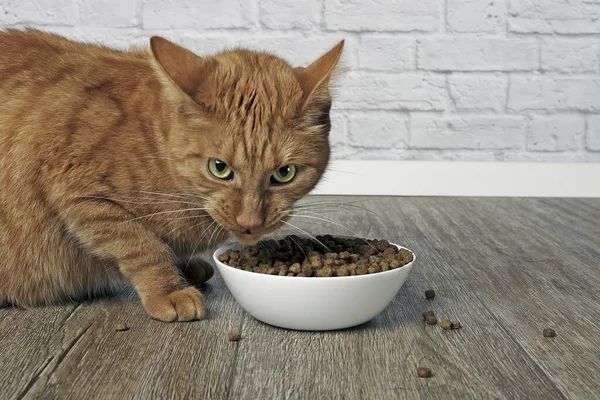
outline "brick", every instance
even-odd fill
[[[447,27],[449,31],[461,33],[492,32],[504,32],[506,24],[506,6],[507,0],[492,0],[488,1],[480,0],[447,0]]]
[[[487,111],[500,111],[504,109],[506,103],[507,87],[507,80],[504,76],[488,75],[454,74],[448,76],[448,83],[449,95],[457,110],[462,111],[489,110]]]
[[[324,4],[324,18],[326,27],[331,30],[370,31],[398,31],[402,32],[419,31],[435,31],[438,27],[441,13],[440,4],[437,0],[422,0],[418,1],[406,0],[387,1],[383,0],[326,0]]]
[[[525,39],[479,38],[445,37],[432,37],[417,40],[418,57],[417,64],[419,69],[438,71],[504,71],[531,70],[537,68],[537,45],[535,40]]]
[[[577,150],[579,146],[578,143],[583,136],[585,131],[585,121],[582,115],[567,115],[553,116],[535,115],[529,118],[527,142],[527,150],[532,151],[557,152]]]
[[[355,114],[349,115],[349,137],[351,145],[366,148],[380,148],[387,149],[393,147],[405,146],[408,138],[407,119],[407,115],[395,112],[366,112],[368,113]]]
[[[509,87],[508,109],[513,111],[534,110],[542,110],[555,111],[559,110],[600,111],[600,77],[582,77],[560,76],[542,75],[544,76],[511,76]]]
[[[415,40],[411,38],[388,37],[379,35],[367,35],[361,36],[359,52],[358,54],[359,60],[359,68],[364,69],[386,71],[392,71],[411,70],[415,69]]]
[[[597,72],[600,61],[599,55],[600,51],[600,46],[597,40],[585,39],[543,39],[541,46],[541,69],[546,71],[574,73],[589,72]]]
[[[347,131],[347,120],[345,115],[341,114],[335,110],[333,110],[330,117],[331,119],[331,129],[329,137],[329,141],[332,146],[342,146],[348,144]]]
[[[593,151],[600,151],[600,115],[590,115],[588,118],[586,137],[586,149]]]
[[[260,0],[259,6],[261,23],[266,27],[272,29],[280,29],[284,30],[293,29],[297,29],[308,30],[315,26],[318,20],[318,14],[319,6],[316,0],[306,0],[302,1],[292,0]]]
[[[137,1],[101,0],[83,0],[82,5],[82,22],[86,25],[97,25],[109,27],[130,27],[138,24],[137,7]]]
[[[517,149],[523,146],[525,139],[525,118],[518,116],[498,116],[494,115],[484,116],[425,116],[412,115],[410,123],[410,139],[409,148],[432,149]]]
[[[0,23],[5,24],[29,24],[33,23],[37,24],[46,25],[54,24],[61,25],[75,25],[79,20],[79,7],[76,1],[68,0],[50,0],[20,1],[0,0]]]
[[[336,94],[337,106],[348,109],[389,110],[415,110],[428,111],[445,109],[445,100],[446,92],[444,76],[426,76],[418,74],[378,74],[353,72],[343,75]]]
[[[309,37],[287,36],[280,37],[272,36],[256,36],[236,38],[235,45],[241,47],[270,52],[276,54],[285,59],[294,66],[307,66],[333,47],[345,37],[338,35],[331,36],[325,35],[313,36]],[[357,43],[349,38],[345,43],[340,66],[342,68],[356,67],[356,61]]]
[[[186,28],[201,29],[228,28],[245,28],[252,25],[249,0],[221,0],[217,1],[209,0],[144,0],[142,11],[143,29],[182,29]]]
[[[587,0],[510,0],[508,27],[510,32],[527,33],[544,33],[577,34],[596,33],[600,32],[600,2]]]

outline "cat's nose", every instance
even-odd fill
[[[261,217],[255,216],[250,217],[241,215],[236,218],[237,223],[241,227],[243,234],[250,234],[254,232],[262,227],[264,222]]]

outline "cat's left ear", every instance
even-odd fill
[[[202,90],[203,85],[208,81],[207,77],[214,66],[213,60],[201,58],[192,52],[162,37],[155,36],[150,39],[151,49],[155,59],[176,86],[195,100],[197,100],[199,94]]]
[[[304,92],[304,101],[305,105],[311,102],[313,98],[321,94],[329,95],[328,89],[331,76],[341,56],[345,41],[343,40],[334,47],[307,67],[303,68],[299,67],[294,69],[297,78]]]

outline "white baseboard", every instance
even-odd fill
[[[556,197],[600,197],[600,163],[483,162],[427,161],[375,161],[347,160],[332,162],[325,175],[312,194],[345,195],[433,196]]]

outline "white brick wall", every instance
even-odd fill
[[[331,138],[336,158],[367,159],[600,161],[600,0],[180,0],[0,0],[0,26],[31,26],[53,31],[76,39],[99,42],[122,48],[147,43],[150,35],[159,34],[176,41],[200,54],[210,54],[221,49],[242,46],[273,51],[296,64],[306,64],[344,37],[347,43],[343,60],[344,71],[336,85]]]

